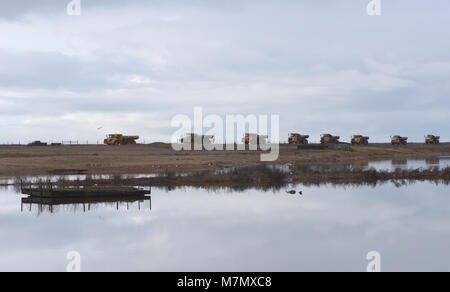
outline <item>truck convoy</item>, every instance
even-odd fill
[[[135,145],[140,138],[139,136],[126,136],[122,134],[108,134],[104,140],[104,144],[109,145]],[[188,133],[186,136],[180,139],[180,143],[189,143],[214,144],[214,136],[210,135],[200,135],[193,133]],[[242,139],[242,143],[247,145],[251,144],[253,145],[268,144],[268,136],[248,133]],[[305,135],[298,133],[290,133],[288,139],[288,144],[295,145],[308,145],[309,141],[310,135]],[[330,134],[322,134],[320,137],[320,144],[342,144],[339,140],[341,136],[334,136]],[[369,145],[370,136],[359,135],[352,135],[350,143],[352,145]],[[391,145],[407,145],[409,138],[398,135],[391,136]],[[425,144],[430,145],[435,145],[440,144],[441,136],[431,135],[425,135]],[[27,146],[60,146],[67,142],[49,144],[38,140],[27,144]]]
[[[121,134],[111,134],[103,141],[107,145],[134,145],[139,138],[139,136],[125,136]],[[181,143],[194,143],[194,141],[201,141],[202,144],[209,143],[209,144],[213,143],[214,136],[208,135],[201,135],[190,133],[180,140]],[[247,133],[241,141],[247,145],[250,144],[263,144],[267,143],[268,137],[267,135],[252,134]],[[309,144],[310,135],[303,135],[299,133],[290,133],[288,140],[288,144],[305,145]],[[336,144],[340,143],[340,136],[334,136],[330,134],[322,134],[320,137],[320,144]],[[370,136],[359,135],[353,135],[351,138],[351,145],[369,145]],[[391,145],[408,145],[408,137],[403,137],[399,135],[391,136]],[[435,145],[440,143],[440,136],[428,135],[425,138],[425,144]],[[27,145],[31,146],[45,146],[48,144],[36,141]]]
[[[139,138],[139,136],[125,136],[122,134],[109,134],[104,141],[104,144],[109,145],[132,145],[136,144],[136,140],[140,139]]]

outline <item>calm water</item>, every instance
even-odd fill
[[[0,271],[64,271],[68,262],[65,257],[70,250],[78,251],[82,257],[82,270],[87,271],[344,271],[365,271],[367,263],[366,254],[373,250],[380,252],[382,257],[382,271],[450,271],[450,199],[448,186],[418,183],[400,188],[387,184],[376,188],[364,187],[347,188],[330,186],[320,187],[296,186],[297,191],[303,190],[303,195],[290,195],[283,191],[265,193],[253,190],[240,193],[224,191],[212,192],[191,188],[167,192],[162,189],[153,189],[151,211],[149,202],[142,203],[139,211],[138,204],[117,206],[113,203],[92,206],[90,211],[83,212],[83,205],[55,207],[54,213],[39,212],[38,206],[24,206],[21,213],[21,197],[11,189],[0,189]]]
[[[373,162],[369,162],[365,169],[373,168],[377,170],[391,170],[400,169],[404,170],[413,169],[417,169],[421,168],[423,169],[434,168],[436,167],[442,169],[450,166],[450,157],[441,157],[440,159],[420,160],[390,160]]]

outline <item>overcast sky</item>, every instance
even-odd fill
[[[194,106],[202,106],[207,114],[281,114],[281,140],[293,131],[310,134],[316,142],[320,133],[330,132],[347,139],[353,134],[367,134],[377,141],[385,141],[393,134],[407,135],[413,140],[422,141],[424,134],[435,133],[450,141],[450,16],[450,2],[446,0],[423,1],[417,0],[382,0],[382,17],[369,17],[366,12],[367,0],[328,1],[250,0],[233,1],[203,0],[127,0],[82,0],[82,16],[68,16],[65,9],[70,0],[12,1],[0,0],[0,143],[37,140],[54,141],[69,140],[92,141],[101,140],[106,133],[120,132],[140,135],[145,141],[168,141],[175,129],[170,127],[171,118],[178,114],[192,115]]]

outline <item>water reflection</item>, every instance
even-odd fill
[[[431,166],[432,167],[436,166],[440,166],[441,159],[437,158],[428,158],[430,159],[426,159],[425,162],[427,166]],[[445,161],[445,159],[442,160]]]
[[[295,168],[296,171],[300,173],[317,172],[336,172],[352,170],[358,169],[354,164],[348,163],[347,164],[343,164],[323,165],[297,165]]]
[[[119,210],[122,208],[129,210],[137,205],[138,210],[141,210],[141,206],[146,207],[150,210],[152,209],[152,205],[151,196],[135,196],[137,197],[129,196],[130,197],[120,199],[116,198],[107,198],[109,197],[101,198],[49,198],[29,197],[21,199],[21,212],[27,211],[32,212],[36,210],[39,215],[43,213],[47,212],[52,214],[61,211],[81,212],[85,213],[95,209],[108,207],[109,208],[113,207]]]
[[[99,205],[114,205],[118,211],[120,205],[126,205],[127,210],[136,202],[140,211],[142,202],[149,201],[149,206],[151,211],[151,188],[146,189],[133,187],[119,186],[73,186],[57,187],[49,181],[37,186],[20,187],[20,193],[28,197],[21,199],[21,211],[24,211],[24,205],[28,205],[30,213],[35,205],[39,215],[44,212],[54,213],[61,209],[70,209],[75,212],[81,210],[84,212],[89,211]]]
[[[374,161],[358,161],[350,163],[340,163],[316,165],[298,165],[294,168],[300,173],[317,172],[338,172],[342,171],[365,170],[373,169],[379,171],[411,170],[420,169],[431,169],[437,167],[443,169],[450,166],[450,157],[443,157],[439,158],[432,158],[424,160],[408,160],[402,159]]]
[[[394,171],[397,169],[403,170],[420,169],[428,169],[438,167],[436,168],[442,169],[450,167],[450,158],[444,157],[439,158],[432,158],[421,160],[416,160],[412,159],[408,160],[388,160],[372,162],[369,162],[368,166],[362,169],[368,169],[372,168],[379,171]]]
[[[338,187],[327,185],[321,187],[297,185],[290,188],[303,192],[303,196],[286,194],[286,190],[265,192],[253,189],[242,192],[224,191],[210,191],[193,188],[176,189],[170,192],[164,189],[154,188],[152,194],[153,207],[151,212],[142,212],[135,206],[117,208],[101,204],[85,213],[62,209],[57,213],[42,212],[39,217],[33,212],[19,212],[22,199],[11,188],[0,193],[0,271],[64,271],[67,264],[66,256],[68,251],[75,250],[81,253],[84,271],[365,271],[367,263],[366,256],[369,251],[376,250],[382,254],[382,270],[387,271],[450,271],[450,226],[450,199],[447,186],[428,183],[417,183],[397,189],[392,183],[376,187]]]

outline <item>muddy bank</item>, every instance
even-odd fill
[[[232,167],[258,166],[263,164],[260,161],[260,152],[250,151],[191,151],[175,152],[169,144],[158,143],[149,145],[120,146],[116,147],[98,145],[94,146],[29,147],[19,146],[0,146],[0,177],[7,177],[32,175],[93,174],[161,174],[167,172],[189,173],[216,170]],[[289,163],[299,165],[328,165],[348,163],[366,163],[370,161],[385,160],[430,159],[437,159],[442,156],[450,156],[450,143],[445,143],[438,145],[411,144],[407,146],[393,146],[389,144],[372,144],[368,146],[353,146],[351,152],[327,150],[320,151],[310,150],[298,150],[295,145],[281,145],[279,159],[269,164],[280,165]]]

